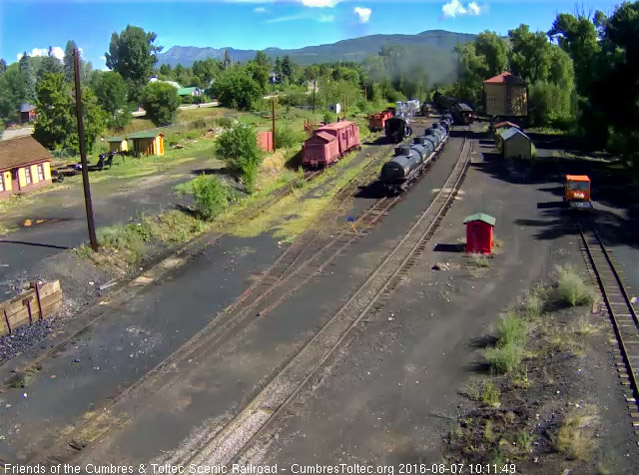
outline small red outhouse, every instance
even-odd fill
[[[494,235],[494,228],[496,221],[495,217],[482,213],[479,213],[466,217],[463,222],[466,226],[466,252],[471,253],[492,254]]]
[[[273,136],[271,131],[262,131],[258,133],[257,142],[259,148],[264,151],[269,152],[273,152]]]

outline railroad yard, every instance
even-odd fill
[[[619,272],[628,300],[626,304],[607,260],[615,255],[615,245],[604,249],[595,233],[596,217],[577,218],[564,212],[555,190],[562,175],[543,171],[527,175],[495,161],[493,143],[479,124],[455,126],[433,162],[404,194],[386,195],[376,177],[394,148],[382,139],[366,144],[340,173],[305,191],[297,200],[311,200],[323,194],[342,175],[354,171],[322,213],[292,243],[282,244],[267,233],[243,237],[232,232],[209,234],[192,242],[184,253],[165,259],[82,314],[39,345],[0,367],[2,381],[0,458],[3,462],[137,465],[147,463],[212,466],[234,463],[287,466],[291,464],[372,463],[380,465],[472,463],[487,459],[516,466],[518,473],[593,473],[605,466],[610,473],[633,473],[639,461],[634,423],[634,329],[631,286]],[[494,344],[497,321],[541,284],[551,285],[559,266],[574,266],[582,276],[602,279],[604,292],[592,307],[578,307],[568,316],[551,307],[549,316],[563,322],[552,337],[529,330],[537,345],[530,348],[516,376],[500,376],[487,368],[483,354]],[[592,410],[584,429],[596,442],[584,442],[595,454],[587,460],[562,456],[553,448],[561,423],[577,410]],[[464,255],[464,218],[479,211],[496,217],[496,249],[489,259]],[[571,318],[580,323],[576,347],[560,346],[563,325],[572,328]],[[439,119],[416,118],[413,126],[418,134]],[[498,388],[492,401],[483,397],[487,383]],[[247,220],[265,219],[249,212]],[[616,348],[615,336],[627,344]]]
[[[639,73],[639,1],[588,8],[525,2],[512,11],[477,2],[371,2],[371,7],[345,0],[227,0],[223,2],[130,2],[116,12],[109,2],[57,2],[54,7],[27,0],[6,10],[0,47],[0,352],[0,473],[200,474],[229,475],[419,475],[431,474],[634,475],[639,473]],[[517,15],[536,22],[517,25]],[[74,35],[62,49],[62,34]]]

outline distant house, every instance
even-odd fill
[[[272,84],[277,84],[281,83],[281,79],[279,74],[273,71],[272,70],[269,74],[269,83]]]
[[[508,71],[484,81],[485,103],[487,115],[495,117],[520,117],[527,116],[527,89],[525,81],[515,76]]]
[[[521,158],[530,159],[532,156],[532,141],[527,135],[517,128],[514,127],[501,131],[498,135],[499,144],[504,158]]]
[[[201,95],[201,91],[199,88],[195,87],[180,87],[177,92],[178,96],[182,97],[187,96],[194,96],[198,97]]]
[[[128,142],[126,137],[112,137],[105,140],[109,143],[109,152],[124,152],[128,151]]]
[[[51,174],[50,165],[52,157],[50,153],[30,135],[16,138],[0,141],[0,200],[13,194],[26,193],[51,183]]]
[[[32,121],[36,119],[37,117],[36,107],[32,104],[25,102],[20,105],[19,110],[21,123],[27,123]]]
[[[164,155],[164,134],[157,132],[138,132],[128,136],[127,140],[133,142],[133,151],[135,156],[145,155],[149,156],[150,155],[160,156]]]

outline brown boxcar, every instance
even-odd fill
[[[384,130],[385,123],[387,119],[393,116],[392,111],[386,110],[375,114],[372,114],[369,118],[369,127],[371,131],[379,131]]]
[[[339,159],[351,150],[361,148],[359,127],[355,123],[348,121],[342,121],[330,124],[321,127],[315,131],[313,136],[306,141],[303,148],[303,156],[302,165],[315,168],[327,166]]]

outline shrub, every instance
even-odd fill
[[[486,349],[484,355],[487,361],[492,368],[501,373],[506,373],[518,368],[523,359],[523,349],[517,345],[511,344],[503,346],[498,346]]]
[[[499,321],[497,328],[498,342],[503,346],[510,344],[512,344],[524,347],[526,343],[528,331],[528,325],[524,320],[514,315],[509,315]]]
[[[482,393],[481,397],[483,402],[488,405],[493,406],[499,404],[500,400],[500,391],[498,387],[491,381],[487,381],[483,386]]]
[[[588,460],[596,444],[592,434],[592,426],[597,419],[594,410],[588,411],[584,411],[567,416],[560,428],[556,436],[552,438],[553,444],[557,451],[566,454],[568,458],[576,460]]]
[[[152,120],[155,125],[159,126],[171,124],[175,118],[179,104],[179,100],[177,94],[177,90],[169,84],[158,82],[154,82],[146,85],[142,91],[141,100],[142,105],[146,112],[148,117]]]
[[[196,202],[199,214],[205,219],[209,220],[226,209],[229,203],[232,199],[232,195],[228,187],[218,177],[212,176],[201,175],[190,183],[188,194],[192,194]]]
[[[133,223],[125,225],[120,224],[98,228],[97,233],[98,242],[101,246],[115,250],[124,253],[126,260],[131,263],[137,261],[143,256],[145,243],[150,241],[151,237],[150,230],[143,221],[142,223]]]
[[[199,119],[195,120],[189,124],[189,129],[202,129],[207,128],[207,122],[203,119]]]
[[[558,273],[557,286],[557,297],[560,303],[574,307],[576,306],[590,304],[593,300],[592,290],[587,285],[575,269],[571,266],[560,266],[556,268]]]
[[[220,127],[226,128],[230,128],[233,124],[233,120],[227,117],[221,117],[216,119],[217,123]]]
[[[303,131],[297,131],[287,126],[279,128],[276,132],[276,144],[277,148],[292,148],[300,145],[304,139],[305,135]]]
[[[241,178],[248,192],[251,193],[254,191],[257,174],[262,159],[262,155],[257,145],[256,135],[255,130],[251,127],[240,123],[227,130],[220,135],[218,139],[218,146],[216,152],[217,156],[226,162],[229,169],[235,176]]]

